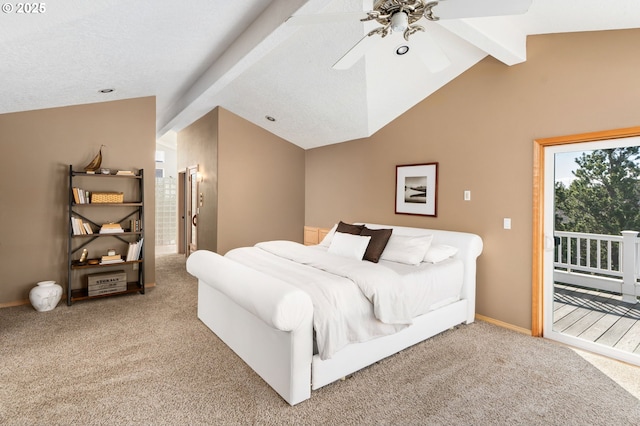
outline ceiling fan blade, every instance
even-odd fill
[[[526,13],[531,5],[532,0],[440,0],[437,5],[432,8],[433,15],[441,19],[455,19],[509,15],[517,15]]]
[[[291,25],[306,25],[325,24],[347,22],[357,22],[361,19],[367,17],[366,13],[362,12],[329,13],[325,14],[297,15],[290,16],[285,22]]]
[[[373,45],[379,38],[378,36],[370,36],[366,35],[348,51],[332,66],[333,69],[340,70],[345,70],[351,68],[359,59],[363,57],[366,53]]]
[[[451,61],[436,41],[426,32],[413,34],[413,37],[420,37],[420,45],[415,49],[418,55],[430,72],[436,73],[445,69],[451,64]]]

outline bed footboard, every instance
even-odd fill
[[[312,319],[313,309],[309,296],[301,290],[211,252],[197,251],[190,256],[187,262],[187,271],[198,278],[198,317],[210,329],[291,405],[310,398],[311,369],[313,341]]]

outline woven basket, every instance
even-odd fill
[[[123,203],[124,195],[122,192],[94,192],[91,197],[91,203]]]

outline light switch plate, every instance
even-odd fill
[[[471,199],[471,191],[469,190],[465,190],[464,193],[464,200],[466,201],[470,201]]]
[[[506,229],[511,229],[511,218],[504,218],[503,221],[503,228]]]

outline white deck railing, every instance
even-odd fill
[[[640,274],[640,245],[637,231],[623,231],[620,236],[557,231],[554,234],[556,243],[554,259],[554,281],[609,291],[621,294],[624,302],[637,303],[640,292],[640,285],[638,281]]]

